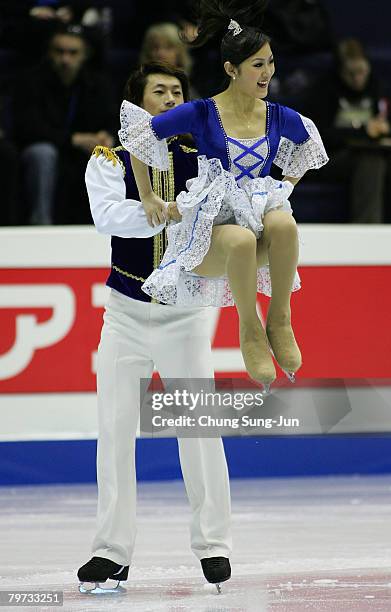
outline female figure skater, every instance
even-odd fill
[[[288,199],[295,185],[308,169],[319,168],[328,161],[320,136],[312,121],[289,108],[265,101],[269,84],[275,70],[270,40],[256,25],[263,21],[264,1],[200,0],[201,17],[198,36],[192,44],[198,47],[224,28],[221,50],[224,68],[230,81],[226,90],[211,98],[194,100],[153,118],[139,108],[125,101],[121,108],[120,140],[133,156],[132,162],[141,200],[151,225],[164,221],[164,204],[152,191],[146,164],[162,168],[168,168],[166,137],[191,132],[198,147],[198,176],[187,182],[188,191],[177,196],[177,204],[183,220],[168,226],[169,243],[161,264],[148,278],[142,287],[145,292],[162,302],[180,305],[228,306],[235,303],[239,314],[241,350],[248,373],[268,391],[276,373],[270,351],[292,382],[301,364],[301,354],[291,327],[290,296],[301,284],[297,273],[298,249],[297,229]],[[256,291],[271,296],[265,331],[256,312]],[[284,178],[279,182],[269,176],[272,162],[283,169]]]

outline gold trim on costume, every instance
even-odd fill
[[[196,153],[198,152],[197,149],[180,144],[181,145],[179,145],[182,150],[187,153]]]
[[[121,269],[114,265],[112,265],[112,269],[125,276],[129,278],[143,282],[145,282],[146,279],[136,276]]]
[[[153,191],[162,199],[167,202],[171,202],[175,201],[175,180],[173,152],[169,151],[169,169],[165,171],[160,171],[156,168],[152,168],[152,183]],[[163,231],[153,236],[153,268],[155,269],[159,266],[168,243],[168,239],[166,229],[163,229]],[[126,170],[120,158],[116,155],[115,151],[122,150],[127,150],[121,146],[110,149],[111,148],[100,146],[96,146],[93,152],[97,157],[102,154],[116,165],[117,160],[121,165],[125,176]],[[123,270],[112,264],[112,269],[121,274],[127,277],[144,283],[146,279],[137,276]],[[151,303],[160,303],[155,298],[151,298]],[[168,141],[171,142],[177,139],[176,135]]]
[[[92,153],[95,157],[99,157],[101,155],[105,155],[106,159],[112,162],[115,167],[118,161],[122,169],[124,175],[125,177],[126,171],[125,166],[119,156],[115,153],[115,149],[99,145],[94,148]],[[120,147],[115,148],[118,150]]]
[[[159,265],[161,260],[162,240],[161,232],[158,234],[154,235],[153,244],[153,269],[155,270]],[[161,172],[156,168],[152,168],[152,186],[153,190],[158,196],[162,198],[163,189],[162,188],[162,181]],[[155,304],[159,301],[152,297],[150,302]]]
[[[152,168],[152,181],[153,191],[162,199],[167,202],[175,201],[175,180],[174,167],[173,152],[169,151],[169,169],[166,171],[161,171],[155,168]],[[166,229],[154,236],[153,268],[156,269],[160,265],[164,252],[167,247],[168,241]],[[155,303],[159,300],[152,298],[152,303]]]
[[[152,168],[152,184],[153,190],[159,197],[163,199],[163,194],[162,173],[156,168]],[[159,265],[161,260],[162,252],[162,238],[161,233],[154,235],[154,241],[153,264],[153,268],[156,269]]]

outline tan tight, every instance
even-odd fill
[[[265,215],[262,235],[259,241],[250,230],[237,225],[222,225],[213,227],[210,248],[201,264],[192,270],[199,275],[213,277],[227,274],[239,316],[240,328],[240,345],[247,370],[253,378],[265,383],[272,382],[276,375],[267,340],[268,339],[277,361],[282,368],[294,372],[301,366],[301,355],[294,338],[290,322],[290,298],[293,281],[298,261],[298,240],[296,223],[290,213],[273,209]],[[257,268],[268,263],[270,267],[272,294],[267,317],[266,336],[256,311],[256,288]]]

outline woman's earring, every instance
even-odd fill
[[[236,76],[234,74],[233,76],[233,80],[236,80]]]

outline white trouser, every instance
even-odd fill
[[[135,440],[139,418],[140,392],[140,378],[150,378],[155,364],[162,378],[214,378],[206,309],[175,307],[132,300],[112,290],[105,310],[103,327],[98,351],[97,382],[99,431],[97,457],[98,500],[97,531],[92,547],[93,555],[107,558],[121,565],[130,565],[134,548],[136,532],[136,501]],[[178,440],[181,466],[186,489],[192,510],[191,531],[191,548],[198,559],[219,556],[229,557],[231,550],[230,515],[230,498],[228,472],[221,438],[182,438]]]

